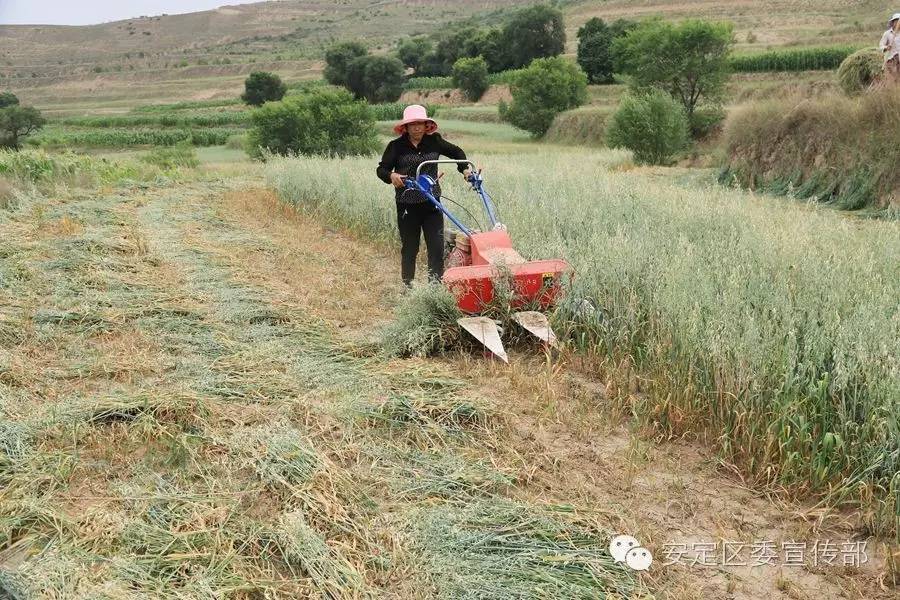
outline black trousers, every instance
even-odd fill
[[[404,283],[409,286],[415,277],[416,261],[422,235],[424,235],[428,258],[429,277],[438,281],[444,273],[444,224],[443,213],[429,203],[403,204],[397,202],[397,220],[399,233],[401,241],[401,275]]]

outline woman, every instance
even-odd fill
[[[884,68],[888,78],[896,81],[900,79],[900,13],[895,13],[891,18],[888,25],[888,29],[883,36],[880,43],[880,48],[884,54],[885,62]]]
[[[446,141],[437,132],[437,123],[428,117],[422,105],[411,105],[405,108],[402,119],[394,127],[394,132],[400,136],[389,142],[377,168],[377,175],[383,182],[394,185],[398,227],[401,240],[401,275],[404,283],[409,287],[415,275],[416,260],[421,236],[423,232],[428,256],[429,277],[439,280],[444,273],[444,229],[443,213],[429,202],[420,192],[406,189],[403,181],[407,176],[415,177],[417,167],[422,161],[438,159],[441,155],[454,159],[463,160],[467,157],[462,149]],[[437,165],[427,165],[421,170],[438,180]],[[464,176],[468,176],[469,170],[465,164],[459,164],[458,169]],[[435,198],[440,199],[440,185],[433,187]]]

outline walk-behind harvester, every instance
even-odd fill
[[[498,221],[492,201],[484,188],[482,175],[470,160],[431,160],[420,163],[415,178],[405,178],[406,189],[417,190],[446,216],[459,231],[456,244],[441,281],[453,294],[461,311],[469,316],[458,319],[457,323],[500,359],[508,363],[508,357],[503,346],[497,322],[482,314],[494,300],[496,287],[504,278],[510,283],[512,290],[511,308],[533,308],[513,313],[513,321],[548,345],[556,348],[557,339],[544,312],[553,306],[561,294],[564,275],[570,277],[572,272],[568,263],[560,259],[526,261],[513,247],[505,226]],[[421,171],[424,165],[446,163],[467,164],[473,167],[466,180],[481,198],[490,226],[488,231],[476,231],[467,227],[434,196],[435,179]]]

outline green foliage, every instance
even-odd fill
[[[19,100],[17,96],[11,92],[0,92],[0,109],[19,104]]]
[[[508,58],[504,67],[508,69],[520,68],[529,64],[535,59],[556,56],[564,52],[566,39],[562,13],[559,9],[546,5],[535,5],[517,11],[503,28],[500,45]]]
[[[122,128],[145,127],[175,127],[179,128],[206,127],[216,127],[232,125],[243,125],[249,123],[251,111],[220,110],[215,112],[208,112],[192,114],[185,111],[157,112],[143,112],[138,114],[122,115],[106,115],[67,117],[54,120],[52,124],[83,128]]]
[[[697,108],[691,116],[689,122],[691,137],[698,140],[706,139],[715,133],[720,130],[722,123],[725,119],[726,113],[722,107],[715,106]]]
[[[249,152],[259,158],[265,150],[276,154],[347,155],[368,154],[376,148],[377,140],[372,112],[364,102],[355,101],[349,93],[343,90],[319,90],[297,97],[292,97],[280,102],[267,104],[255,111],[252,118],[254,126],[249,135]]]
[[[421,65],[416,74],[422,76],[451,76],[453,65],[461,58],[473,58],[481,55],[486,61],[489,70],[493,71],[505,69],[506,59],[505,50],[502,46],[501,31],[495,28],[481,28],[469,26],[445,32],[441,32],[436,35],[434,50],[425,55]]]
[[[535,137],[540,137],[547,131],[557,114],[585,103],[587,99],[587,78],[577,65],[561,57],[555,57],[535,60],[517,75],[510,88],[513,99],[511,103],[502,114],[503,118],[518,128],[528,131]]]
[[[732,43],[732,25],[728,23],[711,23],[699,20],[688,20],[675,24],[659,20],[648,20],[613,42],[613,52],[623,72],[629,76],[632,89],[637,93],[642,93],[652,88],[662,89],[681,102],[689,118],[699,104],[717,104],[721,101],[729,75],[727,60]]]
[[[671,163],[674,156],[686,147],[689,137],[689,123],[683,108],[679,102],[661,90],[653,90],[642,96],[627,96],[623,98],[618,108],[611,118],[606,133],[608,146],[615,148],[622,147],[632,150],[636,162],[646,164],[663,165]]]
[[[864,49],[856,52],[847,57],[840,65],[838,72],[838,80],[843,91],[849,95],[859,94],[866,90],[883,73],[884,67],[883,56],[875,49]]]
[[[790,71],[819,70],[829,70],[838,68],[845,59],[856,51],[856,46],[832,46],[830,47],[819,47],[777,50],[754,54],[733,56],[729,58],[728,63],[731,70],[735,72],[767,72]]]
[[[404,85],[404,90],[430,90],[450,88],[454,87],[454,83],[452,77],[416,77],[407,79]],[[487,78],[489,85],[511,84],[524,69],[515,69],[494,73],[490,73]]]
[[[612,83],[615,66],[612,50],[612,45],[615,39],[623,36],[636,27],[638,23],[620,18],[608,26],[602,19],[594,17],[589,20],[578,31],[577,62],[588,76],[590,83],[601,84]]]
[[[330,47],[326,52],[325,56],[326,66],[323,73],[325,80],[333,85],[342,86],[347,86],[348,67],[351,62],[357,58],[368,55],[368,51],[364,45],[358,42],[343,42]]]
[[[473,102],[478,101],[489,87],[487,62],[480,56],[473,58],[460,58],[453,66],[453,82],[455,86],[461,89],[469,100]]]
[[[507,22],[501,27],[479,27],[468,25],[449,31],[440,31],[432,36],[434,49],[424,54],[415,71],[418,77],[451,76],[453,64],[461,58],[483,57],[490,73],[524,67],[534,59],[559,55],[564,51],[565,33],[561,10],[547,5],[536,5],[515,11]],[[409,45],[410,51],[415,47]]]
[[[346,81],[345,85],[357,99],[365,99],[371,103],[390,102],[396,101],[402,95],[404,80],[404,69],[402,63],[396,58],[384,56],[366,55],[352,60],[347,67]]]
[[[242,129],[227,128],[167,129],[118,129],[82,130],[62,130],[47,128],[32,140],[36,144],[46,146],[62,146],[105,147],[114,148],[134,146],[172,146],[186,141],[196,146],[223,145],[231,135],[242,133]]]
[[[422,66],[424,58],[432,51],[433,45],[432,40],[425,36],[417,36],[405,38],[398,43],[397,52],[398,59],[407,67],[412,68],[414,72],[418,73]]]
[[[13,104],[0,110],[0,146],[16,150],[21,147],[21,139],[41,129],[46,122],[44,118],[38,110],[32,107]]]
[[[141,160],[149,164],[154,165],[163,169],[175,169],[180,167],[193,168],[199,166],[200,162],[194,149],[190,144],[183,142],[171,147],[161,147],[153,150],[148,154],[142,157]]]
[[[138,172],[132,164],[125,163],[69,152],[57,154],[48,154],[45,150],[33,149],[26,149],[18,152],[0,149],[0,175],[28,183],[37,184],[58,181],[77,176],[90,176],[103,183],[111,183],[125,179],[133,179],[138,177]]]
[[[369,106],[371,113],[376,121],[400,120],[402,117],[403,112],[408,104],[396,102],[390,103],[374,104]],[[426,105],[425,106],[428,115],[435,116],[441,111],[438,105]]]
[[[220,99],[197,101],[188,101],[166,104],[156,104],[139,106],[131,110],[132,113],[163,113],[168,112],[212,108],[217,108],[242,104],[241,100],[237,98],[224,98]]]
[[[577,63],[587,75],[590,83],[611,83],[613,79],[613,63],[610,51],[612,40],[612,35],[607,25],[602,19],[594,17],[578,30]]]
[[[278,75],[271,73],[258,71],[251,73],[245,82],[245,91],[241,98],[246,104],[253,106],[260,106],[266,102],[273,101],[278,101],[283,98],[287,90],[286,86]]]

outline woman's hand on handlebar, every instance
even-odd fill
[[[407,177],[396,172],[392,172],[390,176],[391,182],[395,188],[401,189],[405,187],[404,179]]]

